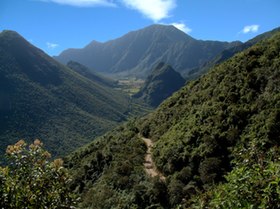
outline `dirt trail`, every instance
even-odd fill
[[[157,170],[154,162],[152,158],[151,150],[153,146],[153,141],[152,143],[151,139],[146,138],[142,137],[142,139],[145,143],[148,149],[147,150],[145,157],[144,167],[147,174],[152,177],[156,177],[157,176],[163,181],[165,180],[165,176]]]

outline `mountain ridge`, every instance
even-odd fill
[[[10,144],[14,144],[19,139],[24,138],[29,142],[37,138],[41,138],[54,156],[65,154],[88,142],[96,136],[102,134],[127,118],[133,109],[130,98],[119,91],[113,89],[90,80],[72,70],[56,61],[47,55],[41,50],[33,46],[17,33],[13,31],[5,31],[0,34],[0,131],[1,154],[3,154],[6,146]]]
[[[237,53],[242,51],[252,46],[258,42],[265,39],[270,37],[274,34],[280,31],[280,26],[276,28],[271,30],[267,32],[261,34],[241,44],[226,49],[219,54],[213,59],[208,62],[204,63],[201,67],[193,69],[187,74],[183,75],[183,76],[188,78],[188,80],[191,80],[197,78],[205,73],[212,67],[216,65],[225,61],[233,56]]]
[[[77,62],[71,61],[70,61],[65,65],[81,75],[89,79],[94,82],[113,88],[114,87],[116,87],[117,83],[117,81],[115,81],[106,77],[100,75],[93,70],[92,70],[81,64]]]
[[[180,89],[185,83],[185,82],[184,78],[169,65],[165,64],[166,63],[161,62],[152,70],[150,74],[147,78],[143,86],[138,93],[132,96],[134,97],[143,99],[145,102],[154,107],[157,107],[159,104],[170,96],[176,91]]]
[[[212,58],[222,50],[238,43],[236,42],[231,43],[227,42],[197,40],[186,34],[173,26],[159,25],[152,25],[142,29],[130,32],[116,39],[102,43],[92,42],[83,48],[79,49],[69,49],[64,51],[59,55],[54,58],[63,63],[66,63],[70,60],[76,61],[90,68],[94,68],[100,72],[112,74],[134,75],[142,77],[147,77],[149,71],[152,66],[160,62],[170,63],[177,71],[184,72],[202,64]]]

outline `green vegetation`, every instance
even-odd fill
[[[203,190],[215,183],[224,180],[224,175],[234,166],[230,162],[236,159],[240,150],[254,149],[255,153],[269,152],[273,147],[278,145],[279,137],[277,130],[279,123],[279,77],[280,61],[279,57],[280,45],[280,34],[278,33],[272,38],[266,41],[261,42],[211,70],[208,74],[196,81],[192,82],[163,104],[150,118],[146,125],[150,130],[147,135],[157,141],[153,154],[159,168],[165,173],[173,176],[182,172],[186,165],[191,168],[191,177],[189,181],[196,185],[196,190]],[[253,144],[258,145],[252,148]]]
[[[280,93],[280,33],[276,33],[272,38],[262,41],[212,69],[209,73],[197,80],[189,83],[164,102],[156,111],[141,119],[130,122],[112,131],[71,155],[66,161],[74,176],[73,188],[82,195],[82,208],[279,208],[279,179]],[[167,177],[165,182],[149,178],[144,172],[143,164],[146,148],[141,140],[141,135],[154,141],[153,157],[158,169]]]
[[[204,63],[203,65],[193,69],[188,72],[186,72],[186,73],[182,75],[189,81],[193,80],[196,78],[198,78],[207,72],[214,66],[223,62],[227,60],[232,57],[239,52],[241,52],[259,42],[268,38],[269,38],[275,34],[280,31],[279,27],[272,30],[259,35],[251,39],[246,42],[241,44],[238,41],[236,44],[232,43],[230,47],[224,50],[220,53],[213,59],[209,61]]]
[[[116,89],[123,91],[127,93],[131,96],[138,92],[144,83],[144,80],[135,78],[126,78],[124,79],[118,79],[118,85]]]
[[[228,174],[226,176],[227,183],[220,185],[208,194],[208,201],[205,201],[205,196],[199,200],[204,206],[209,205],[210,208],[260,208],[265,208],[276,209],[280,207],[280,177],[279,148],[275,146],[264,153],[255,148],[260,146],[255,144],[247,150],[241,150],[243,161],[237,161],[234,169]]]
[[[30,44],[15,32],[9,31],[3,31],[0,35],[0,157],[4,152],[5,147],[16,142],[20,138],[25,138],[29,144],[33,138],[44,138],[46,147],[55,156],[62,156],[87,143],[96,137],[103,134],[128,118],[136,115],[146,113],[141,103],[133,100],[128,96],[107,86],[91,80],[58,63],[39,49]]]
[[[9,145],[6,151],[6,153],[8,160],[8,166],[4,167],[0,167],[0,208],[11,209],[20,209],[24,208],[35,209],[42,209],[46,208],[51,209],[65,209],[74,208],[77,204],[77,197],[73,194],[72,194],[68,185],[71,181],[68,171],[62,166],[63,162],[61,159],[57,159],[52,162],[49,162],[50,154],[42,148],[42,144],[39,140],[35,140],[28,148],[26,143],[22,140],[20,140],[14,145]]]
[[[183,77],[170,66],[165,64],[161,62],[153,69],[151,73],[146,80],[145,83],[139,92],[135,93],[133,97],[137,98],[141,98],[143,100],[148,104],[154,107],[156,107],[163,101],[169,97],[176,91],[180,89],[185,83],[185,81]]]
[[[135,122],[131,121],[99,138],[89,145],[80,149],[74,153],[65,160],[66,165],[71,171],[74,180],[72,187],[77,193],[81,194],[82,199],[81,208],[102,208],[106,209],[115,208],[125,209],[136,208],[144,208],[150,205],[154,205],[154,207],[161,205],[168,205],[165,195],[166,187],[164,183],[158,179],[150,179],[145,173],[143,168],[144,158],[146,151],[146,147],[143,141],[138,135],[138,131],[134,124]]]

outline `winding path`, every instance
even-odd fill
[[[142,139],[145,143],[147,147],[147,151],[145,157],[144,167],[146,172],[149,176],[154,177],[158,176],[162,181],[165,181],[165,177],[162,173],[158,171],[152,158],[151,150],[153,146],[153,144],[152,140],[147,138],[141,137]]]

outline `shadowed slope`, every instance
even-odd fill
[[[8,144],[12,144],[21,138],[25,138],[28,140],[34,140],[34,138],[41,138],[44,142],[48,150],[55,155],[61,155],[69,152],[91,140],[96,136],[101,134],[110,129],[118,123],[125,120],[131,109],[134,109],[130,105],[130,99],[119,92],[98,83],[90,80],[78,74],[54,60],[39,49],[34,47],[15,32],[9,31],[3,31],[0,35],[0,132],[1,154]]]

